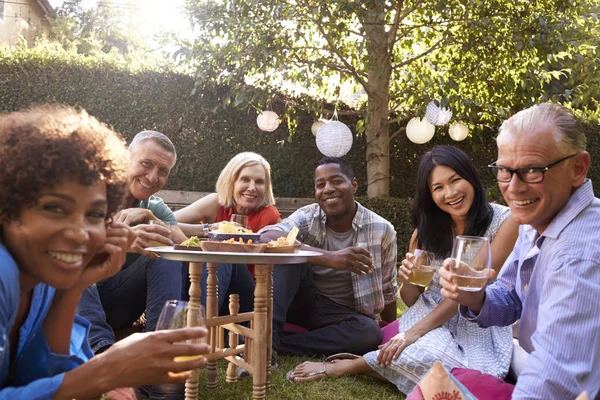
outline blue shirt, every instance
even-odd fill
[[[515,248],[506,261],[497,281],[486,288],[486,299],[480,314],[476,317],[462,305],[459,312],[484,326],[511,324],[520,318],[519,329],[519,343],[530,354],[513,394],[513,399],[573,399],[583,391],[587,391],[591,398],[595,398],[600,388],[600,277],[600,200],[594,197],[592,184],[589,179],[575,191],[565,206],[541,235],[529,225],[521,225]]]
[[[354,245],[361,243],[366,243],[366,247],[374,259],[374,273],[364,275],[352,274],[352,281],[354,293],[356,311],[371,317],[382,311],[385,305],[397,301],[398,295],[396,260],[397,254],[396,233],[391,223],[375,213],[356,202],[357,210],[352,222],[352,229],[356,232]],[[295,226],[299,229],[298,240],[310,246],[321,248],[325,248],[327,230],[326,225],[327,216],[316,203],[301,208],[278,224],[263,228],[259,233],[274,230],[278,230],[287,233]]]
[[[55,290],[51,287],[41,283],[34,287],[30,309],[25,321],[19,331],[19,339],[15,361],[10,364],[10,345],[7,339],[5,348],[0,351],[0,400],[12,400],[51,399],[60,386],[66,372],[77,367],[93,356],[87,338],[90,323],[76,315],[72,332],[70,350],[70,355],[59,355],[51,352],[43,332],[43,322],[52,302]],[[4,246],[0,243],[0,331],[4,330],[7,338],[15,322],[20,297],[19,270],[15,262]]]

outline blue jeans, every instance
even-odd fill
[[[321,356],[344,352],[348,352],[361,355],[367,352],[375,350],[382,340],[382,334],[377,322],[372,318],[331,300],[326,297],[316,293],[312,284],[312,266],[307,263],[297,265],[275,265],[273,276],[273,349],[279,353],[307,356]],[[284,322],[290,322],[308,329],[306,333],[289,333],[283,332]]]
[[[245,264],[219,264],[217,269],[218,289],[218,315],[229,315],[229,294],[239,294],[240,308],[239,313],[241,313],[253,311],[255,282]],[[205,263],[204,265],[201,280],[201,304],[206,306],[207,283],[208,271]],[[184,298],[189,299],[189,278],[185,278],[187,290]],[[189,276],[188,269],[185,267],[186,276]]]
[[[152,260],[146,257],[140,256],[137,260],[113,276],[87,288],[83,293],[77,308],[77,314],[87,319],[91,324],[89,339],[91,347],[94,352],[114,344],[115,340],[114,330],[130,327],[146,310],[146,330],[151,331],[155,330],[162,307],[167,300],[181,299],[182,289],[182,278],[183,270],[181,262],[162,259]]]

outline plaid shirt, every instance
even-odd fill
[[[358,243],[367,243],[367,249],[374,258],[374,273],[362,275],[351,274],[353,285],[356,311],[372,317],[383,310],[385,305],[397,301],[398,294],[396,262],[397,254],[396,233],[391,223],[373,212],[365,208],[357,202],[357,211],[352,222],[353,229],[356,233],[354,246]],[[324,248],[326,241],[326,223],[327,217],[320,207],[316,203],[301,208],[278,224],[263,228],[260,233],[277,230],[287,233],[295,226],[299,229],[298,240],[307,245],[319,248]]]

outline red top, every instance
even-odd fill
[[[250,212],[248,215],[248,224],[247,228],[251,229],[255,233],[266,226],[276,224],[281,217],[281,216],[278,210],[275,206],[268,206]],[[234,212],[234,208],[226,208],[220,204],[215,221],[216,222],[230,221],[231,217]],[[247,267],[254,278],[254,265],[248,263]]]

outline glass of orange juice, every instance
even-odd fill
[[[205,308],[201,305],[193,305],[187,301],[177,300],[167,300],[162,309],[157,323],[156,330],[173,329],[178,329],[188,327],[205,327]],[[175,357],[174,360],[179,362],[195,360],[204,357],[201,355],[196,355],[192,356],[183,356]],[[192,343],[206,343],[206,338],[189,340]]]
[[[415,257],[413,261],[413,266],[411,273],[408,278],[408,282],[414,285],[424,287],[430,283],[433,277],[435,270],[434,266],[432,265],[434,258],[434,254],[425,250],[415,249],[413,253]]]

